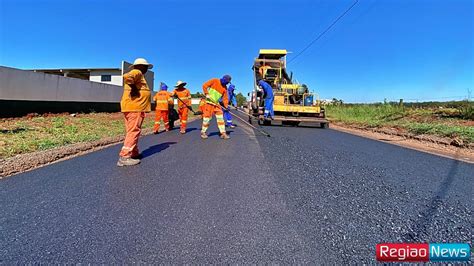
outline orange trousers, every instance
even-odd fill
[[[126,134],[123,146],[118,156],[125,157],[134,157],[139,155],[138,145],[138,141],[141,131],[141,127],[145,117],[145,112],[125,112],[124,115],[125,122]]]
[[[181,131],[185,131],[186,129],[188,117],[188,108],[184,107],[185,108],[179,108],[178,110],[178,114],[180,118],[181,126],[180,124],[180,129]]]
[[[219,106],[207,103],[204,106],[203,118],[203,122],[201,131],[202,133],[206,133],[213,115],[216,117],[218,128],[221,134],[226,133],[225,129],[225,125],[222,108]]]
[[[165,130],[169,131],[169,111],[167,110],[156,110],[155,113],[155,121],[153,130],[154,132],[158,132],[160,127],[160,122],[162,118],[164,124]]]

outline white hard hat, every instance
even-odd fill
[[[178,81],[177,82],[175,86],[176,87],[185,86],[187,83],[180,80]]]
[[[138,65],[147,65],[149,69],[152,69],[153,68],[153,64],[148,63],[146,59],[142,58],[139,58],[135,59],[135,60],[133,64],[133,66]]]

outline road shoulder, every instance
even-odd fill
[[[331,128],[335,130],[359,136],[380,141],[415,150],[449,158],[473,164],[474,162],[474,149],[471,147],[467,147],[463,148],[450,145],[449,142],[444,142],[429,138],[414,138],[404,135],[400,135],[395,133],[391,134],[361,129],[339,124],[332,123]]]

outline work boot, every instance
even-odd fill
[[[187,132],[185,130],[181,130],[180,132],[181,134],[185,134]]]
[[[140,163],[140,160],[138,159],[134,159],[130,157],[120,157],[117,163],[117,166],[121,167],[124,166],[129,166],[136,165]]]
[[[201,138],[203,139],[207,139],[208,137],[208,136],[205,132],[201,132]]]
[[[230,128],[235,128],[237,126],[233,124],[232,125],[231,123]]]
[[[222,133],[220,136],[221,139],[230,139],[230,138],[226,133]]]
[[[160,132],[158,131],[153,131],[153,134],[158,134]]]

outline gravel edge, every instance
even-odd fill
[[[385,134],[387,135],[403,137],[404,138],[417,140],[423,142],[428,142],[448,146],[452,146],[472,150],[474,151],[474,143],[463,143],[463,141],[457,138],[449,138],[423,134],[421,135],[416,135],[411,133],[401,132],[394,128],[372,128],[341,123],[339,122],[332,122],[334,125],[345,128],[372,132]]]

